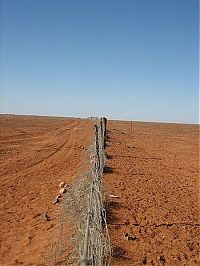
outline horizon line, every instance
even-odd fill
[[[5,115],[10,116],[8,115],[19,116],[28,116],[43,117],[47,117],[62,118],[66,118],[83,119],[87,119],[93,117],[100,117],[95,115],[85,116],[69,116],[61,115],[39,114],[21,113],[4,113],[0,112],[0,115]],[[185,122],[164,121],[162,120],[137,120],[139,119],[134,120],[130,120],[119,118],[109,118],[104,115],[100,116],[101,117],[105,117],[109,120],[112,121],[116,121],[133,122],[150,123],[156,123],[171,124],[175,124],[192,125],[200,125],[200,121],[195,123]]]

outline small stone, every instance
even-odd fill
[[[61,181],[63,182],[60,182],[59,187],[61,188],[65,186],[66,182],[65,181]]]
[[[127,233],[126,233],[123,235],[127,238],[129,234]]]
[[[126,146],[128,148],[135,148],[135,146],[133,144],[129,143],[127,143]]]
[[[160,261],[161,263],[165,263],[166,261],[165,257],[162,255],[160,257]]]
[[[142,262],[145,266],[147,263],[147,259],[148,258],[144,257]]]
[[[129,235],[128,238],[128,240],[137,240],[137,237]]]
[[[124,234],[124,235],[127,239],[128,240],[137,240],[137,237],[135,236],[133,236],[127,233]]]
[[[53,200],[52,203],[55,204],[59,202],[59,199],[57,195]]]
[[[113,195],[111,193],[110,197],[113,198],[119,198],[119,196]]]
[[[50,218],[47,213],[42,213],[41,215],[41,219],[45,221],[50,221]]]
[[[58,194],[62,195],[62,194],[66,192],[66,188],[62,187],[59,191]]]

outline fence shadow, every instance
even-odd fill
[[[120,227],[120,224],[118,224],[120,220],[115,213],[116,209],[123,208],[122,204],[118,202],[114,201],[107,201],[105,205],[106,211],[106,218],[108,226],[111,225],[115,225]],[[131,260],[131,257],[128,256],[127,252],[124,248],[119,246],[113,245],[112,248],[112,260],[119,261],[121,261],[122,264],[120,265],[123,265],[123,261],[127,261]]]
[[[124,248],[117,246],[113,246],[112,249],[112,258],[115,260],[121,260],[126,261],[131,259],[132,258],[128,257],[126,250]]]
[[[113,173],[113,168],[108,166],[104,166],[103,171],[103,173]]]
[[[107,224],[115,224],[120,220],[117,217],[116,212],[115,214],[115,210],[121,207],[121,204],[117,202],[113,201],[108,201],[105,203],[106,215]]]
[[[106,159],[110,160],[114,157],[110,155],[109,155],[106,151],[105,153]]]

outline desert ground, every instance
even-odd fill
[[[105,204],[107,212],[107,220],[113,253],[111,265],[116,266],[137,265],[200,265],[199,250],[200,221],[199,216],[199,126],[195,125],[116,121],[108,121],[108,133],[106,151],[107,158],[106,169],[104,174]],[[88,185],[85,181],[80,185],[79,178],[86,173],[90,167],[90,147],[93,142],[93,121],[85,119],[42,117],[6,115],[0,115],[0,191],[1,195],[0,210],[0,266],[27,265],[74,265],[72,253],[75,248],[76,242],[67,240],[77,238],[77,230],[74,226],[79,218],[79,211],[75,214],[68,209],[76,211],[84,200],[84,195],[75,195],[75,189],[70,191],[68,199],[60,198],[57,204],[52,203],[59,190],[59,183],[64,180],[69,187],[78,185],[83,192]],[[66,216],[62,213],[64,209],[68,211]]]
[[[1,248],[0,255],[0,265],[4,266],[19,265],[60,265],[58,256],[55,258],[60,239],[61,230],[60,223],[62,212],[62,197],[57,205],[52,203],[59,190],[59,183],[64,180],[69,184],[87,168],[87,149],[91,144],[91,122],[87,120],[63,118],[5,115],[0,115],[0,162],[1,166],[0,175],[0,191],[1,195],[0,210],[0,244]],[[75,233],[72,229],[74,221],[67,217],[68,221],[68,225],[64,232],[68,238]],[[72,252],[73,246],[68,245],[64,251],[68,253]],[[45,213],[50,218],[46,221]]]
[[[110,265],[165,265],[169,266],[184,265],[200,265],[199,248],[200,225],[199,208],[199,126],[195,125],[152,123],[132,122],[134,123],[119,121],[108,121],[108,136],[106,152],[107,152],[109,172],[104,175],[104,184],[107,195],[108,193],[107,212],[107,219],[111,241],[113,248],[113,258]]]

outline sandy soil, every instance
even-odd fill
[[[2,115],[0,117],[0,191],[1,195],[0,210],[0,244],[1,248],[0,253],[0,265],[6,266],[17,265],[51,265],[55,263],[53,255],[60,234],[60,230],[58,225],[61,213],[61,203],[56,204],[52,204],[52,200],[59,190],[58,186],[60,182],[64,180],[69,184],[82,172],[87,168],[85,160],[86,159],[87,149],[91,144],[91,123],[87,120],[60,118]],[[50,218],[50,221],[45,221],[43,213],[47,213]],[[70,235],[70,228],[66,228],[65,233]],[[66,247],[68,253],[72,247]],[[48,252],[51,253],[48,258]]]
[[[183,125],[133,122],[132,127],[129,122],[108,121],[109,134],[108,145],[106,149],[108,155],[107,170],[111,172],[105,174],[104,181],[107,197],[107,206],[109,230],[113,247],[113,257],[111,265],[170,265],[200,265],[199,254],[199,238],[200,232],[199,209],[199,160],[198,155],[199,127],[192,125]],[[0,191],[1,195],[0,210],[0,265],[6,266],[19,265],[60,265],[66,261],[66,257],[73,252],[73,245],[61,241],[61,236],[68,239],[76,234],[73,230],[75,222],[66,212],[63,216],[63,198],[59,204],[52,204],[52,200],[58,192],[58,185],[62,179],[75,186],[68,194],[70,195],[65,203],[65,209],[69,208],[71,196],[75,194],[76,187],[80,186],[79,192],[83,189],[85,178],[81,184],[76,177],[88,170],[87,154],[92,140],[91,122],[87,120],[43,117],[17,116],[8,116],[0,115]],[[73,206],[80,205],[80,200],[74,199]],[[44,213],[49,214],[50,220],[45,222]],[[60,226],[61,221],[64,226]],[[113,195],[118,197],[109,197]]]
[[[188,125],[149,123],[133,122],[131,131],[131,122],[109,121],[108,126],[109,134],[108,145],[106,149],[108,157],[107,167],[110,172],[105,174],[104,179],[105,188],[108,195],[118,196],[118,198],[108,196],[108,200],[107,206],[109,230],[113,247],[113,257],[111,265],[118,265],[122,266],[131,265],[165,265],[169,266],[182,265],[200,265],[199,252],[200,221],[199,216],[199,158],[198,154],[199,132],[199,127],[196,125]]]

